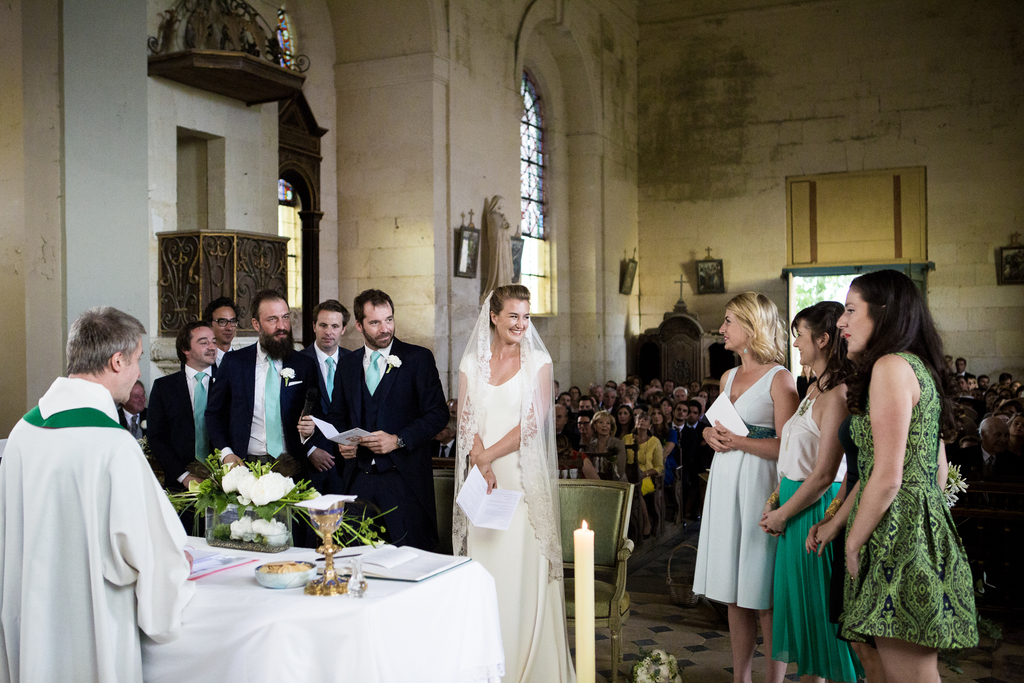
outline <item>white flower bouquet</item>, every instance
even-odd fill
[[[682,679],[678,667],[676,658],[660,649],[656,649],[647,653],[641,650],[641,657],[634,666],[632,670],[632,677],[633,683],[681,683]]]
[[[273,470],[272,465],[249,462],[241,466],[221,465],[218,450],[206,460],[202,482],[193,481],[186,492],[167,492],[176,510],[196,509],[196,523],[205,514],[207,521],[206,537],[209,544],[236,547],[240,544],[251,544],[248,549],[276,552],[290,547],[290,525],[292,517],[297,517],[310,525],[308,510],[296,504],[321,496],[305,479],[298,482]],[[346,538],[369,544],[379,542],[377,518],[346,517],[339,525],[337,539]]]
[[[954,507],[958,500],[959,494],[965,492],[969,487],[966,481],[962,476],[959,464],[951,464],[948,468],[947,482],[944,491],[947,507],[950,508]]]

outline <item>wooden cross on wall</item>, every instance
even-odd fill
[[[684,278],[684,274],[681,274],[679,280],[673,282],[680,285],[680,291],[679,300],[682,301],[683,299],[683,285],[688,282]]]
[[[706,248],[707,255],[706,260],[710,260],[711,258],[711,253],[712,249],[709,247]]]

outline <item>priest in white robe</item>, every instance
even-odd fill
[[[111,307],[87,311],[71,327],[67,346],[68,376],[57,379],[39,402],[12,430],[0,468],[0,681],[43,683],[54,681],[142,682],[140,632],[162,643],[180,634],[182,612],[193,593],[184,531],[133,435],[119,426],[115,404],[127,400],[139,373],[143,327],[136,319]]]

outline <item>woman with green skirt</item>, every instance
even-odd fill
[[[863,672],[848,643],[838,639],[838,627],[829,621],[828,601],[832,570],[831,549],[821,557],[805,553],[805,542],[809,529],[823,518],[835,498],[844,474],[843,449],[838,438],[838,428],[847,414],[845,381],[852,369],[845,342],[837,333],[836,325],[844,307],[836,302],[822,302],[803,310],[795,317],[792,326],[801,364],[812,369],[815,378],[799,408],[782,430],[778,469],[781,484],[766,504],[760,527],[767,533],[780,538],[776,549],[772,655],[775,660],[797,664],[797,672],[805,683],[824,679],[854,683]]]

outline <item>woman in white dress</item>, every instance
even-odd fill
[[[460,365],[458,443],[456,475],[456,496],[472,466],[478,467],[490,490],[497,487],[524,492],[507,531],[472,527],[456,503],[454,507],[453,545],[457,552],[480,562],[495,578],[505,659],[504,682],[574,683],[575,675],[569,653],[565,619],[557,483],[558,473],[552,398],[554,385],[551,358],[530,322],[529,289],[520,285],[508,285],[496,288],[485,301]]]
[[[745,437],[731,432],[718,423],[704,430],[704,439],[716,453],[711,466],[702,516],[693,592],[727,604],[733,663],[733,680],[737,683],[750,683],[758,620],[762,628],[767,669],[765,683],[781,683],[786,665],[771,659],[772,598],[776,539],[762,532],[759,525],[765,503],[777,484],[776,463],[779,453],[779,432],[798,406],[798,396],[792,375],[781,364],[785,358],[786,332],[774,303],[762,294],[747,292],[734,297],[726,307],[725,320],[719,331],[723,335],[725,348],[740,355],[741,365],[726,372],[721,378],[722,394],[729,397],[751,432]]]

